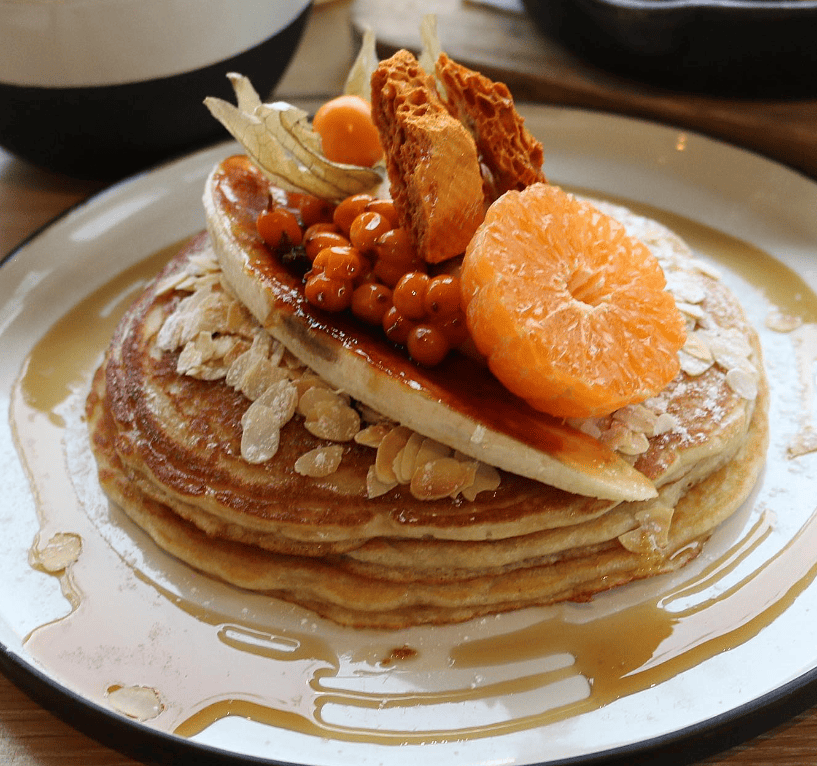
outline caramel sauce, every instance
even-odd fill
[[[81,302],[33,347],[12,396],[11,416],[19,450],[28,470],[42,528],[32,550],[32,561],[45,573],[59,578],[72,611],[32,631],[25,646],[40,667],[87,699],[161,730],[206,741],[209,729],[234,716],[315,739],[395,745],[468,740],[522,731],[586,714],[670,680],[758,636],[793,604],[817,575],[817,511],[801,507],[806,491],[786,510],[800,515],[778,520],[769,508],[795,484],[804,484],[794,460],[782,459],[792,429],[791,415],[773,416],[770,466],[756,497],[718,531],[700,558],[678,573],[610,591],[588,604],[569,604],[485,618],[461,625],[412,629],[398,633],[341,629],[306,611],[211,581],[163,554],[100,494],[81,416],[89,381],[122,312],[175,247],[143,261]],[[817,313],[817,298],[802,280],[768,256],[720,233],[658,211],[648,211],[747,283],[741,299],[761,292],[765,311],[771,303],[812,327]],[[772,357],[771,388],[784,410],[799,399],[777,354],[798,355],[792,337],[781,335],[765,347]]]
[[[276,314],[292,327],[309,347],[322,355],[332,346],[325,341],[315,342],[315,338],[331,339],[358,355],[391,378],[401,382],[414,393],[445,404],[491,430],[506,434],[519,441],[551,454],[558,454],[563,462],[585,467],[589,464],[604,466],[618,460],[613,452],[585,434],[566,428],[559,419],[533,409],[523,400],[509,393],[483,364],[461,354],[451,354],[440,364],[432,368],[424,368],[413,363],[405,352],[347,312],[330,315],[311,305],[304,295],[301,273],[288,267],[279,257],[273,257],[256,230],[255,219],[267,204],[268,181],[242,154],[228,159],[219,167],[217,188],[220,204],[227,212],[232,222],[233,233],[244,246],[249,267],[268,287],[274,298]]]

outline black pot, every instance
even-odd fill
[[[695,92],[746,97],[775,98],[795,98],[817,94],[817,0],[523,0],[526,11],[542,32],[565,43],[572,50],[592,64],[654,85]]]
[[[175,0],[122,0],[16,5],[18,18],[1,15],[16,12],[0,0],[0,61],[0,145],[20,157],[45,168],[79,178],[112,180],[223,138],[228,134],[203,105],[204,97],[217,96],[233,102],[235,98],[226,74],[234,70],[249,77],[263,99],[273,91],[298,46],[311,6],[310,0]],[[62,46],[54,52],[54,41],[37,37],[37,13],[48,29],[61,28]],[[40,60],[24,66],[36,44]],[[81,16],[89,6],[94,6],[92,16]],[[77,18],[67,18],[77,8]],[[32,10],[28,19],[19,15]],[[190,22],[182,23],[186,11]],[[74,34],[71,44],[64,37]],[[180,5],[181,11],[167,10]]]

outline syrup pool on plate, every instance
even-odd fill
[[[386,744],[458,743],[526,731],[576,718],[655,688],[758,636],[786,611],[816,575],[817,523],[802,461],[812,457],[815,401],[810,374],[816,355],[817,297],[799,277],[764,252],[716,231],[659,210],[633,208],[668,224],[703,257],[716,264],[760,333],[772,392],[771,435],[767,470],[751,499],[715,533],[699,558],[679,572],[610,591],[585,604],[567,604],[479,619],[460,625],[391,631],[357,631],[336,626],[300,608],[214,582],[164,554],[101,494],[87,440],[83,409],[90,381],[121,313],[177,247],[169,247],[128,270],[78,304],[32,348],[12,393],[11,416],[15,436],[36,500],[40,529],[30,551],[31,566],[58,579],[67,602],[65,614],[33,629],[23,647],[43,670],[86,698],[155,729],[203,742],[218,741],[221,727],[252,722],[311,741]],[[798,517],[785,520],[775,508],[800,506]]]

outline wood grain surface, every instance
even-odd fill
[[[507,73],[521,97],[603,108],[685,124],[765,152],[817,176],[817,103],[751,105],[709,100],[698,100],[649,90],[582,67],[555,44],[542,43],[523,16],[498,14],[453,0],[420,3],[395,0],[338,0],[316,7],[301,49],[277,94],[282,97],[305,98],[338,92],[355,51],[355,34],[365,23],[377,28],[385,46],[410,45],[414,21],[421,9],[438,11],[443,42],[450,54],[494,73]],[[118,751],[115,743],[102,744],[89,732],[82,732],[70,725],[71,711],[66,711],[66,720],[56,716],[0,674],[0,766],[135,766],[154,763],[149,755],[135,759]],[[5,255],[18,243],[59,214],[102,188],[99,184],[72,180],[33,167],[0,150],[0,255]],[[662,756],[661,764],[691,761],[700,766],[803,766],[817,763],[817,708],[811,707],[747,741],[734,744],[745,732],[727,732],[706,746],[715,750],[702,757],[680,747],[674,758]],[[198,759],[175,760],[177,766],[202,766]],[[633,759],[631,763],[646,766],[650,759]],[[777,133],[763,136],[775,125]],[[817,703],[815,696],[805,703]]]

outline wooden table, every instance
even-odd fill
[[[751,105],[707,100],[695,107],[689,98],[651,91],[584,68],[554,42],[540,40],[526,19],[515,14],[500,14],[454,0],[439,0],[422,4],[439,11],[441,36],[450,56],[494,74],[505,72],[506,79],[521,86],[523,95],[561,103],[599,107],[686,124],[762,151],[817,177],[817,103]],[[354,29],[368,24],[377,30],[384,47],[411,43],[418,3],[337,0],[317,7],[301,48],[277,92],[281,98],[304,99],[338,92],[356,48]],[[0,764],[7,766],[134,766],[151,761],[137,761],[71,727],[0,675]],[[17,244],[61,212],[99,190],[100,184],[73,180],[32,167],[0,150],[0,255],[6,254]],[[694,762],[702,766],[792,766],[817,762],[817,708],[811,708],[742,744]],[[502,34],[515,41],[515,55],[502,54]],[[727,747],[731,741],[718,740],[713,747]],[[488,32],[474,36],[475,24]],[[775,124],[778,138],[767,134]],[[662,764],[676,762],[665,755]],[[395,13],[383,13],[384,8],[395,8]]]

